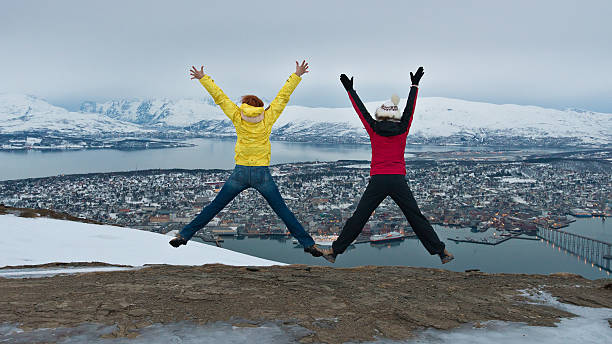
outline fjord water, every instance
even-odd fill
[[[0,180],[6,180],[53,176],[63,174],[71,174],[159,169],[231,169],[235,166],[234,157],[235,139],[194,139],[187,142],[195,145],[190,147],[138,150],[117,150],[113,149],[38,151],[34,150],[20,151],[0,151]],[[370,145],[334,145],[299,143],[272,142],[272,164],[306,161],[332,161],[343,159],[370,160]]]
[[[235,139],[195,139],[187,141],[195,146],[190,147],[138,150],[118,150],[112,149],[90,150],[66,150],[44,151],[31,150],[19,151],[0,151],[0,180],[7,180],[53,176],[63,174],[74,174],[159,169],[232,169],[234,165],[234,151]],[[271,164],[312,161],[363,160],[369,160],[371,156],[370,144],[329,144],[297,143],[272,141],[272,149]],[[492,148],[467,147],[459,146],[407,145],[406,152],[432,152],[474,150],[486,150]],[[544,151],[534,147],[534,151]],[[548,148],[545,152],[552,152]]]

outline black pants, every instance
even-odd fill
[[[431,255],[442,253],[445,247],[444,243],[440,241],[432,226],[421,212],[405,179],[405,175],[393,174],[382,174],[372,176],[364,193],[353,215],[347,221],[337,240],[332,245],[335,254],[342,254],[346,249],[359,235],[372,213],[385,198],[389,196],[396,202],[404,214],[416,235],[427,250]]]

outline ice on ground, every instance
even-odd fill
[[[123,271],[128,270],[133,270],[138,268],[111,266],[101,266],[99,267],[74,267],[52,268],[34,268],[12,269],[0,269],[0,278],[32,278],[49,277],[61,274],[71,274],[93,272]]]
[[[13,324],[0,324],[0,342],[21,343],[28,343],[36,341],[52,341],[61,344],[83,343],[112,344],[211,343],[296,343],[313,332],[294,324],[286,325],[279,321],[262,324],[255,327],[238,327],[231,323],[215,323],[202,326],[185,322],[164,325],[156,324],[136,331],[141,335],[133,339],[123,338],[100,338],[100,336],[115,331],[117,327],[93,324],[84,324],[74,328],[41,329],[25,332]],[[482,323],[483,327],[476,328],[471,325],[466,325],[454,330],[446,331],[430,329],[417,334],[416,338],[403,341],[380,339],[370,342],[376,344],[452,343],[456,344],[491,343],[508,344],[521,343],[546,344],[569,343],[593,344],[612,343],[612,331],[607,319],[612,318],[612,309],[582,307],[561,303],[547,293],[536,291],[530,293],[530,298],[536,303],[550,306],[576,314],[575,318],[564,318],[554,327],[528,326],[524,324],[499,321],[490,321]]]
[[[577,315],[573,318],[562,318],[556,327],[529,326],[525,324],[499,321],[490,321],[482,323],[483,327],[477,328],[470,325],[466,325],[451,331],[443,331],[430,329],[423,332],[415,340],[405,341],[378,340],[370,343],[407,344],[420,343],[487,344],[491,343],[502,344],[529,343],[538,344],[546,344],[569,343],[593,344],[612,343],[612,329],[607,319],[612,319],[612,308],[596,308],[584,307],[561,303],[548,293],[539,291],[524,291],[524,295],[533,300],[534,303],[551,306]]]
[[[161,234],[127,228],[105,225],[98,225],[45,218],[23,218],[12,215],[1,215],[0,220],[0,267],[7,266],[34,265],[55,262],[101,262],[118,265],[141,266],[147,264],[196,265],[217,263],[238,266],[267,266],[284,264],[192,241],[185,246],[174,248],[168,244],[169,237]]]
[[[116,330],[116,326],[110,326],[95,324],[84,324],[74,328],[41,329],[25,332],[14,326],[8,324],[0,325],[0,343],[6,342],[18,344],[37,342],[52,341],[58,344],[74,344],[79,343],[102,344],[167,344],[171,343],[192,344],[222,344],[263,343],[276,344],[297,343],[298,339],[308,335],[312,332],[298,325],[285,325],[280,322],[263,324],[255,327],[238,327],[228,323],[216,323],[202,326],[185,322],[164,325],[156,324],[138,331],[140,335],[135,338],[99,338]]]

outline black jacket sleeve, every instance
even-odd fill
[[[410,91],[406,105],[400,122],[401,126],[405,128],[405,130],[409,130],[412,122],[413,116],[415,109],[418,92],[418,87],[412,86],[410,89]]]
[[[368,132],[372,131],[374,127],[376,122],[368,112],[367,110],[354,89],[352,88],[345,88],[348,93],[350,99],[354,108],[358,114],[365,127]]]

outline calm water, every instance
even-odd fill
[[[230,169],[234,167],[234,151],[235,139],[220,140],[216,139],[195,139],[189,141],[194,147],[126,151],[108,149],[104,150],[28,151],[0,151],[0,180],[6,180],[80,173],[127,171],[135,170],[180,168],[189,169]],[[272,164],[307,161],[334,161],[343,159],[356,160],[369,160],[371,156],[370,146],[366,144],[324,144],[272,142]],[[466,150],[486,150],[491,148],[448,146],[407,145],[406,152],[432,152]],[[533,151],[542,151],[534,147]]]
[[[366,265],[393,265],[441,268],[456,271],[463,271],[467,269],[478,269],[483,272],[545,274],[556,272],[567,272],[579,274],[590,279],[611,278],[610,274],[574,256],[547,245],[545,242],[528,240],[512,239],[496,246],[483,245],[468,243],[455,243],[446,239],[451,238],[469,236],[475,237],[492,235],[491,229],[485,233],[472,233],[470,229],[450,228],[439,226],[434,226],[438,234],[456,258],[452,263],[442,265],[438,257],[429,255],[417,239],[408,239],[390,244],[374,246],[368,243],[358,244],[338,257],[334,266],[347,267]],[[302,252],[302,248],[296,248],[291,239],[283,241],[272,239],[249,238],[239,239],[225,236],[222,247],[259,257],[292,264],[333,265],[321,258],[315,258]],[[609,218],[603,225],[600,218],[594,219],[580,219],[565,230],[589,236],[599,235],[604,238],[612,238],[612,226]]]

